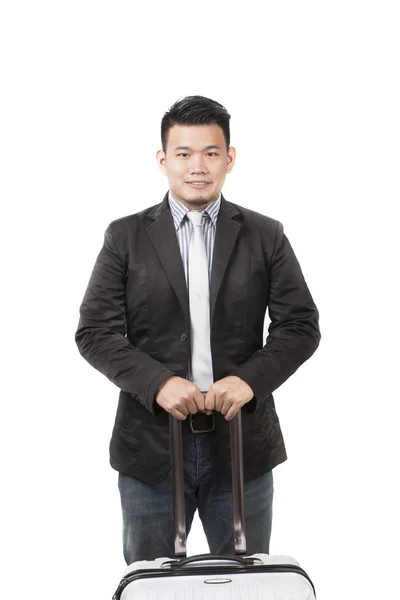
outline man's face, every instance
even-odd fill
[[[170,189],[174,197],[192,210],[199,210],[216,200],[223,186],[226,174],[230,172],[234,165],[236,152],[233,147],[227,149],[224,135],[221,127],[217,124],[196,126],[174,125],[169,131],[166,152],[159,150],[157,154],[157,159],[160,169],[168,178]]]

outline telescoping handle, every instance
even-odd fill
[[[242,441],[242,430],[241,409],[230,422],[230,435],[232,475],[233,522],[234,530],[235,555],[246,555],[246,544],[244,506],[243,446]],[[186,534],[183,467],[182,436],[182,422],[170,415],[171,466],[173,486],[174,535],[174,547],[175,557],[186,557]]]

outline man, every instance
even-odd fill
[[[220,194],[226,177],[235,164],[235,149],[230,145],[229,114],[218,102],[194,95],[176,102],[161,120],[162,148],[157,154],[158,166],[168,179],[170,189],[161,203],[110,223],[82,303],[76,341],[83,357],[121,389],[110,449],[110,463],[118,471],[123,517],[123,543],[126,562],[172,555],[173,535],[169,440],[169,413],[183,422],[186,527],[188,533],[197,507],[212,553],[233,553],[234,547],[230,475],[229,421],[242,407],[247,552],[269,552],[273,488],[272,469],[287,458],[272,394],[316,350],[320,339],[318,313],[281,223],[228,201]],[[265,346],[262,337],[267,306],[271,321]]]

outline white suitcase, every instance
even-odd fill
[[[136,562],[127,567],[118,589],[112,600],[247,600],[315,600],[314,588],[306,573],[300,568],[296,560],[287,556],[269,556],[265,554],[256,554],[245,558],[248,562],[247,566],[227,559],[220,558],[206,561],[178,567],[170,565],[170,559],[163,558],[152,561]],[[249,559],[254,561],[254,566],[251,566]],[[196,556],[190,558],[196,561]]]
[[[232,486],[235,539],[235,555],[223,556],[199,555],[186,558],[186,537],[184,501],[181,422],[171,417],[170,421],[174,508],[175,544],[175,558],[159,558],[153,561],[141,561],[133,563],[126,568],[121,581],[112,600],[272,600],[316,600],[315,590],[310,578],[294,558],[287,556],[271,556],[264,554],[246,555],[246,546],[244,514],[243,472],[242,449],[241,415],[240,410],[231,423]]]

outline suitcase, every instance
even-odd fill
[[[186,529],[185,525],[181,422],[170,416],[171,462],[173,485],[175,558],[164,557],[151,561],[137,561],[128,566],[114,595],[112,600],[279,600],[316,600],[314,585],[310,578],[294,558],[287,556],[260,554],[246,555],[246,543],[244,513],[244,493],[241,410],[230,423],[230,432],[232,465],[233,521],[235,537],[235,555],[225,555],[217,556],[208,554],[186,557]]]

